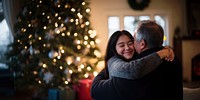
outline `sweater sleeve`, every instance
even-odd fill
[[[123,78],[128,79],[133,79],[131,80],[137,79],[144,76],[152,71],[156,68],[162,63],[162,59],[160,59],[159,55],[157,53],[153,53],[151,54],[150,54],[142,58],[130,61],[130,62],[123,61],[122,59],[115,57],[110,58],[108,61],[108,69],[110,77],[110,78],[115,77]]]
[[[114,82],[114,78],[110,79],[106,78],[105,75],[106,72],[104,68],[94,79],[92,83],[92,85],[90,91],[91,96],[93,99],[94,100],[118,100],[118,98],[120,98],[118,94],[115,89],[115,85],[112,83],[116,83]],[[116,96],[111,96],[111,95],[115,95]]]

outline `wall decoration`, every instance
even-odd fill
[[[147,7],[149,6],[150,0],[128,0],[128,3],[131,8],[135,10],[143,10]]]

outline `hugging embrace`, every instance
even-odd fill
[[[105,57],[105,68],[94,78],[91,89],[91,95],[94,100],[183,100],[183,94],[182,73],[182,69],[177,61],[172,49],[167,47],[162,46],[163,42],[164,32],[161,26],[156,23],[156,22],[148,20],[143,20],[145,21],[140,21],[136,30],[133,37],[129,32],[124,30],[120,31],[116,31],[110,38],[108,43],[106,52]]]

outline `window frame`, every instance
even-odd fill
[[[174,35],[169,33],[172,33],[171,26],[172,28],[171,23],[172,23],[171,20],[171,15],[172,15],[169,11],[161,10],[163,11],[155,10],[148,10],[140,12],[139,11],[135,11],[127,10],[128,11],[120,10],[115,11],[117,10],[113,11],[108,11],[107,14],[107,20],[109,16],[110,17],[113,16],[118,16],[120,19],[120,30],[123,30],[124,28],[124,17],[127,16],[150,16],[151,21],[153,19],[154,21],[154,16],[158,15],[165,16],[166,24],[166,28],[165,33],[167,34],[165,34],[167,38],[166,39],[166,45],[169,46],[173,46],[172,43],[172,35]],[[109,33],[109,29],[107,29],[108,37],[108,39],[110,35]]]

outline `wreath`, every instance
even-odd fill
[[[144,8],[148,7],[148,6],[150,2],[150,0],[128,0],[128,3],[131,8],[135,10],[144,10]]]

